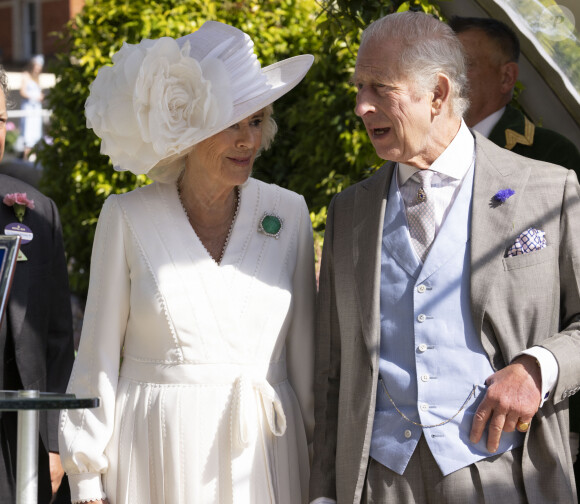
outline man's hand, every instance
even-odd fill
[[[470,435],[470,439],[473,444],[479,442],[486,426],[489,421],[487,448],[492,453],[497,452],[502,432],[513,432],[517,425],[518,421],[529,424],[537,411],[541,400],[541,371],[534,358],[528,355],[522,355],[511,364],[490,376],[486,381],[488,389],[486,394],[475,414]]]
[[[64,470],[62,466],[59,453],[49,452],[49,463],[52,491],[53,496],[56,494],[61,484],[62,479],[64,475]]]

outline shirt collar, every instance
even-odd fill
[[[460,128],[453,140],[429,168],[431,170],[444,176],[451,177],[457,180],[461,180],[469,169],[473,161],[475,146],[475,141],[473,135],[462,119]],[[398,163],[398,176],[399,186],[402,186],[413,174],[420,169],[403,163]]]
[[[505,106],[488,116],[478,123],[472,127],[472,130],[476,131],[484,136],[488,138],[494,126],[498,123],[506,108]]]

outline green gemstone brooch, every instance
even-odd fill
[[[270,215],[266,213],[261,220],[258,227],[258,231],[270,237],[279,238],[283,225],[283,220],[279,216],[275,215]]]

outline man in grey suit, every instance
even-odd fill
[[[313,503],[444,503],[489,502],[572,503],[577,501],[568,442],[568,397],[580,388],[580,188],[574,172],[544,162],[527,159],[500,148],[467,128],[461,117],[467,107],[465,67],[461,45],[449,27],[424,13],[405,12],[387,16],[370,25],[363,34],[353,80],[358,89],[356,108],[380,157],[389,161],[376,174],[336,195],[329,208],[320,278],[314,449],[310,496]]]

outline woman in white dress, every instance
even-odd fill
[[[100,69],[86,104],[87,124],[102,138],[102,150],[117,168],[150,175],[154,184],[106,200],[99,219],[92,256],[90,285],[79,351],[68,390],[80,397],[99,396],[102,405],[95,409],[62,411],[59,439],[61,457],[70,482],[73,502],[161,504],[260,503],[300,504],[307,502],[309,467],[308,447],[313,426],[313,329],[315,289],[312,232],[306,204],[300,195],[250,178],[253,163],[261,148],[267,148],[275,133],[271,103],[298,84],[313,63],[312,55],[300,55],[261,69],[249,36],[229,25],[208,21],[196,32],[180,39],[145,40],[135,46],[126,44],[113,58],[114,66]]]
[[[23,73],[20,92],[22,99],[21,105],[24,115],[21,121],[22,134],[24,141],[24,159],[28,159],[32,148],[42,139],[42,102],[44,98],[40,83],[40,77],[44,64],[44,57],[38,54],[31,59],[27,69]]]

